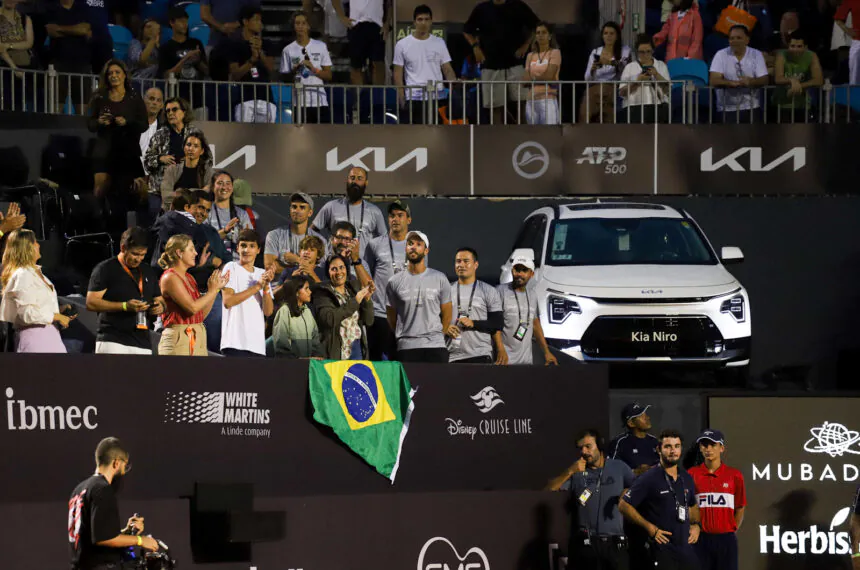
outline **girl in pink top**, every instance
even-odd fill
[[[560,123],[559,107],[557,97],[557,85],[543,83],[549,81],[558,81],[561,62],[561,53],[557,46],[550,25],[544,22],[538,22],[535,30],[531,50],[526,59],[524,80],[531,83],[531,93],[526,105],[526,118],[529,125],[556,125]]]
[[[654,36],[654,42],[657,47],[668,40],[665,61],[679,58],[703,59],[702,47],[703,33],[702,22],[697,5],[694,0],[674,0],[674,6],[661,31]]]

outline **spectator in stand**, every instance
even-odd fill
[[[126,230],[122,235],[119,256],[107,259],[96,266],[90,278],[86,300],[87,309],[99,313],[95,354],[128,354],[149,355],[153,354],[147,316],[156,317],[162,314],[165,306],[154,272],[143,261],[147,253],[148,232],[141,227],[133,227]]]
[[[162,202],[165,208],[169,208],[173,198],[174,190],[179,188],[194,189],[205,188],[213,176],[211,151],[202,131],[195,131],[186,135],[184,143],[185,159],[177,164],[168,166],[165,170],[161,185]]]
[[[285,47],[281,55],[280,72],[285,82],[294,83],[297,79],[304,87],[301,101],[294,100],[294,105],[300,107],[299,111],[302,123],[315,123],[328,122],[328,100],[323,88],[314,88],[332,80],[332,62],[326,43],[309,37],[311,30],[307,13],[299,11],[293,15],[293,26],[296,39]]]
[[[616,101],[618,93],[615,83],[607,84],[605,82],[615,82],[619,80],[624,69],[632,59],[630,47],[622,45],[620,26],[614,22],[608,22],[603,25],[601,33],[603,45],[593,50],[590,54],[585,74],[585,81],[597,83],[589,86],[580,106],[580,122],[587,123],[595,119],[599,122],[615,122]]]
[[[710,66],[710,86],[722,88],[717,90],[717,119],[726,122],[749,123],[761,121],[760,106],[757,87],[768,85],[769,78],[763,55],[759,50],[749,47],[749,31],[744,25],[735,25],[730,29],[729,40],[730,46],[717,52]]]
[[[286,269],[297,267],[300,262],[299,253],[301,244],[307,236],[312,235],[322,238],[321,234],[309,228],[309,221],[314,211],[314,199],[305,192],[296,192],[290,196],[290,223],[276,228],[268,233],[266,237],[264,253],[264,264],[266,268],[274,267],[278,273]],[[320,258],[324,257],[321,253]]]
[[[395,47],[393,60],[394,70],[394,81],[398,88],[397,95],[399,107],[402,111],[400,123],[423,124],[432,122],[430,117],[424,115],[428,109],[427,99],[436,99],[444,88],[443,78],[451,83],[458,79],[451,65],[451,57],[443,39],[431,34],[432,24],[432,9],[428,6],[423,4],[416,7],[413,14],[414,30],[411,34],[398,41]],[[433,94],[424,92],[429,81],[438,82],[438,91]]]
[[[223,305],[221,339],[221,353],[225,356],[266,356],[266,340],[265,335],[266,319],[274,313],[273,293],[270,284],[274,276],[274,269],[265,270],[254,266],[255,260],[260,251],[259,235],[252,229],[245,229],[240,232],[238,239],[239,260],[228,262],[222,270],[222,276],[228,276],[228,282],[222,290]]]
[[[531,51],[526,58],[524,81],[535,82],[558,81],[561,64],[561,53],[558,47],[550,24],[540,21],[535,28]],[[531,93],[526,106],[526,119],[528,124],[535,125],[560,125],[560,115],[557,97],[558,86],[546,83],[530,83]]]
[[[210,27],[210,35],[207,49],[207,53],[213,48],[228,39],[241,28],[239,17],[240,12],[244,5],[258,5],[259,2],[243,0],[202,0],[200,12],[202,21]]]
[[[215,197],[215,206],[210,213],[207,223],[217,230],[226,248],[235,261],[239,261],[238,244],[238,233],[244,229],[253,229],[249,216],[244,210],[236,207],[233,196],[233,176],[225,170],[219,170],[214,173],[211,179],[210,187]]]
[[[227,44],[225,58],[228,63],[230,80],[251,83],[269,84],[276,75],[273,59],[264,52],[262,41],[262,13],[259,7],[245,5],[240,12],[240,20],[242,24],[241,35]],[[269,85],[252,85],[243,87],[242,102],[236,106],[239,111],[237,119],[243,122],[274,122],[270,107],[275,108],[270,102]],[[260,110],[256,107],[262,107],[262,118],[258,118]]]
[[[812,117],[812,99],[808,91],[809,88],[815,88],[823,86],[823,71],[817,54],[808,48],[805,35],[800,31],[795,31],[791,34],[788,49],[778,51],[775,65],[774,84],[784,86],[775,91],[772,99],[776,116],[775,121],[779,123],[786,122],[806,122]]]
[[[623,108],[627,111],[621,122],[640,123],[668,122],[669,116],[669,109],[668,105],[670,88],[670,76],[668,68],[665,63],[654,58],[654,48],[650,36],[643,34],[637,38],[637,59],[627,65],[622,73],[621,80],[634,82],[627,84],[623,84],[619,90],[620,95],[624,97]]]
[[[391,0],[349,0],[349,17],[345,13],[342,0],[332,0],[332,5],[339,19],[348,30],[350,65],[350,82],[354,85],[361,85],[365,83],[364,69],[369,63],[373,85],[385,85],[385,44],[391,25]]]
[[[350,279],[357,278],[364,288],[372,283],[369,271],[363,266],[363,260],[360,255],[360,242],[355,236],[355,228],[350,222],[342,221],[334,224],[334,231],[330,239],[328,250],[329,256],[338,255],[344,258],[347,266],[348,275]]]
[[[483,83],[481,95],[484,108],[492,109],[494,124],[506,124],[509,118],[505,116],[507,99],[518,105],[528,97],[519,83],[524,75],[523,59],[528,51],[532,33],[539,21],[531,8],[521,0],[485,0],[475,6],[464,26],[464,37],[470,45],[476,62],[482,65],[482,80],[501,83]],[[501,82],[512,82],[507,84]]]
[[[504,319],[503,329],[493,334],[497,354],[496,365],[533,365],[532,338],[536,337],[545,358],[545,365],[558,365],[557,360],[550,350],[543,333],[540,318],[541,312],[535,294],[529,295],[528,284],[534,274],[534,257],[518,256],[512,260],[512,269],[513,281],[509,284],[501,284],[498,288]]]
[[[283,298],[283,303],[275,316],[272,332],[274,351],[276,357],[290,358],[294,359],[305,358],[319,359],[325,355],[318,326],[310,307],[312,296],[311,280],[305,276],[300,276],[286,281],[279,296]]]
[[[314,304],[326,359],[339,360],[362,360],[367,358],[368,353],[366,327],[373,323],[373,306],[371,300],[372,291],[369,286],[362,287],[358,280],[348,280],[347,260],[339,255],[333,255],[325,266],[330,282],[315,289]]]
[[[96,196],[107,198],[111,220],[109,228],[127,228],[126,213],[138,209],[140,197],[132,193],[132,184],[135,178],[144,176],[140,156],[140,136],[147,128],[147,110],[139,94],[132,88],[125,64],[119,60],[110,59],[100,74],[100,86],[89,103],[89,130],[96,133],[97,137],[92,154],[92,167],[94,174],[94,192]]]
[[[451,288],[445,275],[441,272],[427,267],[426,257],[429,252],[429,239],[423,232],[411,231],[406,236],[407,243],[406,247],[407,269],[391,277],[386,288],[387,316],[389,325],[397,340],[397,359],[404,362],[426,362],[447,363],[449,358],[445,336],[449,332],[452,315]]]
[[[202,244],[202,249],[208,246],[210,254],[209,262],[215,269],[232,259],[216,229],[206,223],[211,211],[214,200],[213,193],[202,190],[194,190],[190,193],[192,206],[191,213],[196,223],[195,241]]]
[[[208,290],[205,295],[201,295],[194,277],[188,274],[188,270],[207,261],[207,255],[202,255],[198,264],[196,251],[190,235],[176,235],[169,240],[159,260],[159,266],[166,270],[162,275],[160,281],[161,292],[166,304],[163,320],[164,328],[158,348],[158,355],[208,356],[206,330],[202,324],[221,290],[229,282],[229,274],[223,274],[217,270],[212,273],[208,281]]]
[[[834,20],[838,26],[842,29],[845,34],[852,38],[849,54],[849,84],[854,85],[860,85],[860,0],[843,0],[841,4],[838,8],[834,16]],[[852,24],[850,28],[845,24],[850,13]]]
[[[323,14],[323,20],[322,24],[324,40],[335,55],[339,57],[346,57],[345,49],[341,49],[346,46],[347,34],[348,30],[338,17],[333,5],[332,0],[302,0],[302,11],[310,17],[313,17],[314,11],[314,5],[318,5],[321,9]]]
[[[455,254],[455,269],[458,279],[451,283],[452,295],[456,302],[448,335],[449,362],[485,364],[493,364],[493,354],[492,335],[503,328],[504,315],[498,291],[486,283],[477,280],[476,273],[479,265],[477,251],[468,247],[462,247]]]
[[[151,228],[156,237],[152,265],[157,266],[161,253],[171,237],[182,234],[194,237],[197,224],[195,216],[195,198],[191,191],[184,189],[177,189],[173,195],[170,210],[159,216]],[[202,249],[206,242],[201,240],[195,240],[195,246]]]
[[[703,59],[703,31],[702,20],[695,0],[675,0],[670,14],[661,31],[653,36],[655,47],[667,42],[666,55],[665,57],[667,61],[678,58]]]
[[[316,285],[328,280],[324,265],[320,265],[326,260],[325,253],[325,244],[323,240],[316,236],[308,235],[299,243],[298,264],[290,267],[286,269],[281,273],[280,280],[285,282],[292,278],[303,276],[309,278],[314,285]]]
[[[8,234],[23,227],[26,221],[26,216],[21,214],[20,204],[14,202],[9,204],[5,217],[0,211],[0,239],[1,239]]]
[[[148,174],[145,161],[145,156],[149,149],[151,141],[158,129],[162,126],[163,120],[163,112],[164,106],[162,89],[153,86],[144,93],[144,103],[146,108],[148,127],[140,136],[139,142],[141,151],[141,161],[145,172]]]
[[[7,66],[13,70],[29,69],[32,63],[30,54],[34,41],[33,23],[30,17],[18,11],[17,6],[20,0],[3,0],[0,6],[0,67]]]
[[[165,113],[167,124],[160,127],[153,136],[148,149],[144,158],[144,166],[149,175],[150,208],[156,216],[161,207],[161,184],[165,169],[169,166],[174,165],[184,159],[184,142],[187,135],[192,132],[190,123],[194,120],[190,108],[186,100],[176,97],[171,97],[165,103]]]
[[[91,73],[92,48],[91,41],[93,34],[88,18],[88,10],[85,0],[61,0],[48,12],[46,30],[50,38],[50,62],[58,73],[85,74]],[[56,113],[62,113],[68,95],[72,95],[72,105],[82,106],[89,97],[90,90],[89,81],[84,80],[80,75],[72,75],[58,78],[58,92]],[[82,114],[84,109],[78,109]]]
[[[388,323],[386,290],[388,283],[393,276],[405,270],[407,266],[406,255],[406,237],[412,220],[410,206],[400,200],[396,200],[389,205],[388,212],[389,235],[375,238],[369,242],[364,253],[364,257],[368,271],[372,277],[375,289],[372,298],[374,309],[374,322],[369,331],[369,339],[370,359],[374,361],[396,360],[396,341],[393,331]]]
[[[158,73],[160,60],[159,55],[159,50],[161,34],[161,27],[156,19],[147,19],[141,29],[140,37],[133,39],[129,46],[128,55],[129,68],[134,79],[152,79],[159,77]]]
[[[790,40],[790,35],[795,31],[800,29],[800,20],[799,13],[795,10],[788,10],[781,16],[779,29],[774,30],[772,34],[766,39],[765,46],[765,50],[763,53],[769,74],[773,76],[775,72],[775,63],[779,52],[788,49]]]
[[[0,320],[12,323],[15,330],[15,351],[19,353],[67,353],[56,326],[65,330],[74,316],[66,305],[61,312],[53,284],[42,272],[40,266],[36,265],[41,256],[40,246],[33,232],[26,229],[19,229],[10,233],[7,237],[2,259],[2,272],[0,276],[0,289],[2,293],[0,304]]]
[[[385,220],[380,209],[375,205],[364,199],[369,182],[368,171],[358,166],[350,168],[347,180],[346,197],[328,202],[322,207],[313,222],[312,229],[324,236],[331,236],[334,232],[334,224],[340,221],[347,221],[357,228],[360,248],[359,255],[363,254],[366,244],[375,237],[385,235]]]
[[[159,52],[159,61],[158,76],[164,78],[172,74],[178,79],[195,80],[204,79],[209,73],[205,48],[199,40],[188,36],[188,14],[182,6],[174,6],[168,10],[168,19],[172,32],[172,37],[161,45]]]

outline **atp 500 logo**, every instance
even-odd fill
[[[472,546],[462,557],[450,540],[444,537],[435,537],[428,540],[421,549],[418,559],[417,570],[490,570],[490,565],[487,556],[481,548]]]

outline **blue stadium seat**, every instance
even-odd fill
[[[350,124],[352,121],[352,113],[356,100],[355,89],[334,88],[326,87],[331,114],[331,119],[334,124]]]
[[[190,29],[189,35],[191,38],[198,39],[204,46],[208,45],[209,41],[210,33],[210,29],[208,25],[204,24],[200,24],[195,27]]]
[[[196,2],[183,2],[177,4],[177,7],[183,7],[190,18],[188,23],[189,29],[196,27],[204,23],[202,20],[200,13],[200,4]]]
[[[293,86],[289,85],[273,85],[271,86],[272,96],[272,101],[278,109],[278,122],[284,124],[290,124],[293,122],[292,117],[292,108]]]
[[[362,89],[359,99],[359,117],[361,123],[370,124],[387,124],[389,113],[396,117],[397,102],[396,89],[389,87],[374,87],[367,89]]]
[[[126,61],[130,43],[133,38],[132,32],[123,26],[108,24],[110,35],[113,41],[113,54],[114,58]]]
[[[709,70],[707,64],[703,61],[695,59],[677,58],[667,62],[671,80],[692,81],[698,86],[708,85],[709,81]]]
[[[834,86],[833,91],[833,100],[836,105],[840,105],[848,107],[857,112],[860,112],[860,87]]]

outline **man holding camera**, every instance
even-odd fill
[[[136,516],[129,519],[125,528],[121,530],[116,493],[121,480],[131,469],[128,453],[117,438],[109,437],[99,442],[95,452],[96,472],[78,485],[73,491],[68,504],[68,535],[71,570],[104,570],[121,568],[123,549],[138,546],[150,551],[158,551],[159,542],[150,536],[141,536],[144,529],[144,519]]]

